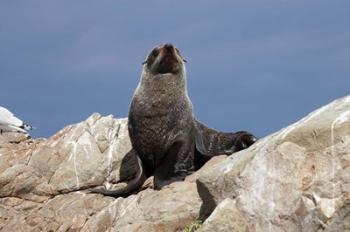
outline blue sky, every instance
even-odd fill
[[[82,121],[95,111],[104,115],[112,114],[116,117],[126,117],[131,98],[139,79],[142,68],[141,64],[150,49],[161,42],[171,42],[179,48],[187,60],[188,88],[197,118],[212,127],[225,131],[248,130],[261,137],[287,126],[319,107],[335,99],[350,94],[350,0],[301,0],[161,1],[116,1],[56,1],[50,0],[34,1],[1,0],[0,8],[0,105],[8,108],[21,118],[38,128],[32,133],[34,137],[48,137],[67,125]]]

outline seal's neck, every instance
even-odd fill
[[[177,95],[185,94],[187,97],[187,92],[186,73],[184,68],[182,71],[176,74],[169,73],[163,74],[157,74],[155,75],[148,72],[144,70],[143,71],[141,75],[141,80],[137,88],[137,91],[145,91],[148,93],[153,93],[156,95],[162,93],[172,94]]]

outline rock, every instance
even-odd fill
[[[220,155],[213,157],[207,162],[206,162],[204,166],[192,174],[188,176],[187,176],[185,180],[189,182],[196,182],[196,181],[208,168],[212,167],[217,164],[223,161],[227,158],[227,155]]]
[[[85,121],[73,126],[68,126],[47,140],[39,140],[40,142],[32,140],[25,140],[16,145],[16,148],[10,143],[0,145],[1,152],[0,161],[1,165],[0,184],[0,196],[22,197],[30,199],[34,196],[40,196],[44,199],[57,195],[104,184],[115,183],[121,181],[120,172],[120,165],[126,160],[131,158],[125,157],[131,149],[131,144],[128,137],[126,119],[113,119],[113,116],[102,117],[98,114],[94,114]],[[130,165],[128,174],[132,177],[136,169],[133,169],[133,164],[129,161]]]
[[[98,194],[88,193],[83,190],[93,186],[106,185],[120,185],[133,178],[137,168],[128,135],[126,119],[115,119],[111,116],[103,117],[98,114],[94,114],[85,121],[66,127],[49,139],[38,139],[34,140],[15,133],[0,135],[0,231],[104,231],[108,230],[119,231],[180,231],[189,223],[199,217],[201,202],[197,190],[194,175],[191,181],[173,183],[160,191],[155,191],[149,188],[136,195],[132,195],[127,198],[116,198],[108,197]],[[144,188],[152,186],[152,178],[150,178]]]
[[[119,198],[105,197],[99,194],[88,194],[80,192],[75,192],[59,195],[42,203],[37,203],[23,199],[7,197],[0,200],[0,231],[104,231],[108,230],[115,231],[171,231],[182,230],[184,226],[194,220],[198,217],[201,201],[196,190],[195,183],[181,182],[170,184],[161,191],[156,191],[149,189],[143,191],[139,194],[130,196],[127,198]],[[186,197],[182,196],[186,192]]]
[[[1,133],[0,145],[1,143],[2,145],[9,144],[18,144],[24,141],[29,140],[30,140],[30,136],[28,134],[12,132],[3,132],[5,133]]]
[[[119,198],[114,201],[105,209],[99,212],[96,216],[89,220],[83,230],[84,231],[106,231],[99,228],[103,225],[109,225],[105,228],[110,228],[116,231],[178,231],[182,231],[186,224],[188,224],[199,216],[199,210],[201,203],[201,201],[197,192],[195,183],[183,182],[177,182],[165,187],[160,191],[156,191],[149,189],[143,191],[136,195],[131,196],[125,199]]]
[[[227,220],[228,224],[244,218],[249,225],[249,231],[349,231],[350,205],[350,114],[350,97],[345,97],[317,110],[298,122],[259,141],[250,148],[234,154],[220,163],[204,171],[197,181],[198,190],[203,202],[201,213],[202,217],[210,216],[204,224],[208,228],[224,222],[221,218],[214,216],[223,214],[230,208],[237,208],[236,216]],[[231,202],[226,200],[231,198]],[[226,207],[221,206],[225,203]]]
[[[210,216],[204,223],[198,231],[199,232],[225,231],[244,232],[248,231],[248,225],[245,219],[241,214],[239,210],[237,209],[235,201],[229,198],[224,199],[226,200],[221,201],[219,205],[215,209]]]
[[[189,176],[182,182],[175,182],[158,191],[152,189],[152,178],[148,179],[139,193],[123,198],[115,198],[87,192],[86,189],[96,186],[117,187],[123,186],[134,177],[137,169],[136,160],[128,136],[126,119],[115,119],[111,116],[104,117],[95,113],[83,122],[66,127],[50,138],[46,139],[34,139],[15,133],[5,133],[0,136],[0,231],[179,231],[183,231],[187,225],[200,224],[197,219],[206,219],[199,231],[350,231],[350,96],[338,100],[316,111],[300,121],[259,141],[248,149],[229,156],[215,156],[198,171]]]
[[[107,206],[113,199],[91,194],[75,193],[69,193],[69,194],[57,196],[52,199],[47,200],[45,203],[41,204],[23,200],[16,205],[16,208],[11,211],[7,212],[8,219],[6,221],[5,225],[0,226],[3,232],[4,231],[71,231],[75,228],[81,229],[87,220],[92,216]],[[13,198],[5,198],[4,201],[8,201]],[[30,207],[28,208],[28,203]]]

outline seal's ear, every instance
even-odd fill
[[[147,63],[147,60],[146,60],[142,62],[142,66],[143,65]]]

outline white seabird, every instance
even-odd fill
[[[18,118],[14,116],[14,114],[7,109],[3,107],[0,106],[0,133],[5,132],[14,132],[12,131],[26,133],[29,133],[26,131],[34,129],[33,128],[33,127],[25,123],[21,120]]]

